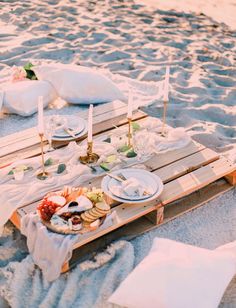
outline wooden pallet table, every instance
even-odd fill
[[[232,164],[229,160],[210,149],[195,142],[191,142],[189,145],[181,149],[154,156],[142,165],[147,169],[160,177],[164,183],[164,190],[160,197],[153,201],[140,204],[120,204],[111,200],[112,211],[116,211],[118,220],[111,226],[104,229],[102,225],[98,230],[82,235],[74,246],[73,255],[70,261],[63,265],[62,272],[66,271],[80,261],[93,254],[93,252],[104,247],[115,239],[121,238],[131,238],[154,228],[158,225],[192,209],[204,204],[207,201],[223,192],[232,188],[236,183],[236,166]],[[16,156],[18,159],[39,155],[39,141],[35,127],[0,139],[0,167],[13,162]],[[95,119],[94,130],[96,135],[106,134],[114,129],[114,125],[119,126],[127,125],[125,118],[127,108],[125,104],[118,102],[95,107]],[[11,220],[19,229],[21,218],[25,215],[35,210],[38,202],[32,204],[24,205],[12,215]],[[138,110],[134,116],[135,121],[140,122],[147,118],[146,114]],[[103,177],[92,179],[92,185],[99,187]],[[54,145],[61,148],[64,144],[58,143]],[[79,116],[86,117],[86,111]],[[85,182],[85,186],[89,184]]]

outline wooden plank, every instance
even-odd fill
[[[110,129],[112,126],[113,119],[115,123],[119,123],[120,120],[124,118],[124,116],[127,112],[127,107],[126,105],[121,108],[104,112],[105,113],[94,114],[93,120],[94,126],[94,134],[98,133],[99,132],[104,131],[104,127],[106,127],[106,129]],[[39,138],[37,134],[27,138],[18,140],[19,139],[15,139],[15,141],[10,144],[3,146],[3,144],[0,148],[0,157],[3,157],[16,151],[21,150],[39,143]],[[139,111],[135,113],[141,115],[144,115],[144,113],[140,111]],[[94,108],[96,109],[100,106],[98,106]],[[34,127],[33,132],[35,132],[35,128]],[[23,131],[22,134],[23,136]]]
[[[13,224],[20,230],[21,220],[22,216],[17,212],[19,211],[15,211],[12,215],[10,219]]]
[[[158,199],[153,201],[140,204],[122,204],[115,207],[115,209],[118,219],[112,226],[106,229],[99,229],[89,234],[85,234],[75,245],[74,248],[80,247],[91,241],[128,223],[157,209],[158,206],[165,205],[176,200],[181,198],[213,182],[231,172],[236,168],[227,160],[222,158],[210,164],[181,177],[173,181],[166,184],[163,192],[161,196],[161,203]],[[153,172],[158,174],[158,171]]]
[[[174,201],[183,197],[191,193],[196,190],[200,189],[205,186],[230,173],[235,170],[236,166],[226,159],[222,157],[221,158],[203,167],[176,179],[166,184],[165,185],[165,189],[161,196],[161,200],[164,205]],[[158,169],[155,173],[158,174]]]
[[[182,154],[182,149],[159,155],[156,155],[151,159],[152,161],[150,165],[150,161],[145,162],[144,164],[150,172],[156,171],[155,173],[161,178],[164,183],[166,183],[187,173],[191,171],[195,170],[216,160],[219,159],[219,155],[211,149],[207,149],[196,144],[192,142],[192,144],[188,146],[186,153],[190,155],[182,159],[178,159]],[[85,182],[84,183],[85,187],[90,183],[97,188],[101,186],[102,177],[98,177]],[[203,149],[200,152],[199,149]],[[192,153],[192,155],[189,154]]]
[[[166,153],[156,155],[152,157],[149,161],[145,162],[145,165],[148,170],[155,170],[162,167],[166,166],[172,162],[180,160],[193,154],[201,151],[205,149],[206,147],[196,142],[192,141],[186,147],[178,149],[179,150],[170,151]]]
[[[35,156],[40,154],[40,152],[39,143],[37,142],[38,143],[20,150],[16,150],[13,145],[6,151],[10,154],[5,154],[4,156],[0,158],[0,168],[2,168],[7,165],[13,162],[17,159],[23,159]],[[127,119],[125,118],[124,117],[124,112],[126,112],[126,108],[122,110],[123,113],[117,116],[117,113],[111,113],[107,113],[107,121],[106,118],[104,115],[100,118],[102,122],[100,122],[99,118],[96,119],[94,127],[94,135],[107,130],[110,130],[113,124],[114,125],[119,126],[127,123]],[[147,115],[141,111],[138,111],[134,112],[134,120],[142,119],[143,118],[147,117]],[[67,142],[58,142],[54,143],[54,145],[57,149],[58,148],[63,146],[69,143]],[[86,138],[86,136],[83,137],[76,140],[80,141]],[[36,142],[36,138],[39,141],[38,137],[36,135],[34,142]],[[3,148],[2,151],[6,150],[6,148]],[[114,117],[112,119],[112,114],[113,114]]]
[[[157,210],[155,210],[151,212],[144,216],[154,225],[158,225],[163,222],[164,218],[164,206],[160,206],[162,207],[158,207]]]
[[[102,250],[114,241],[121,238],[124,240],[130,240],[147,232],[153,230],[175,218],[188,212],[194,210],[220,195],[232,189],[232,186],[222,179],[212,183],[198,191],[196,191],[189,195],[175,202],[168,204],[165,208],[165,216],[163,222],[157,226],[158,225],[153,225],[153,223],[144,216],[105,235],[91,242],[84,246],[78,248],[73,251],[72,257],[69,262],[69,267],[70,269],[77,265],[78,263],[93,257],[95,253],[96,254]]]
[[[205,148],[203,150],[183,158],[176,161],[172,163],[171,162],[166,166],[161,168],[159,167],[162,162],[162,166],[164,165],[163,161],[159,160],[156,165],[158,166],[155,170],[159,169],[158,172],[159,177],[163,180],[164,183],[171,181],[183,175],[195,170],[199,169],[199,168],[208,164],[218,159],[219,159],[219,155],[211,149]],[[176,156],[174,155],[174,156],[176,160]],[[166,161],[167,157],[165,157]],[[157,159],[158,161],[158,156]]]
[[[116,206],[114,210],[115,210],[118,218],[117,222],[110,227],[104,230],[97,230],[92,233],[94,234],[89,234],[75,244],[74,249],[84,245],[89,242],[113,230],[153,211],[159,206],[167,204],[183,197],[213,182],[234,170],[235,166],[233,166],[227,159],[222,158],[210,164],[192,172],[185,175],[173,181],[166,184],[163,192],[161,196],[161,204],[159,200],[155,200],[151,202],[147,202],[140,204],[123,204]],[[158,170],[153,172],[158,175]]]
[[[233,172],[229,174],[225,177],[226,179],[231,185],[235,186],[236,184],[236,171]]]
[[[194,170],[215,160],[219,157],[217,153],[209,149],[204,149],[201,151],[193,154],[175,162],[176,157],[178,157],[178,151],[172,152],[172,155],[167,155],[163,157],[164,161],[157,154],[155,159],[158,168],[156,173],[162,180],[165,183],[189,172],[191,166],[191,170]],[[102,176],[91,180],[84,183],[84,186],[88,186],[89,183],[92,183],[92,186],[101,187]],[[38,201],[28,206],[22,205],[23,209],[28,213],[31,211],[35,211]],[[193,147],[188,147],[189,151],[186,153],[191,153],[190,150],[191,148],[193,152],[196,150],[195,144],[193,144]],[[114,206],[118,204],[114,201],[110,200],[110,201]],[[165,167],[160,168],[163,164]],[[166,164],[168,161],[168,166],[165,166]]]
[[[15,144],[16,140],[20,142],[28,138],[31,138],[38,135],[37,127],[33,127],[22,131],[2,137],[0,139],[0,149],[5,146],[13,144]],[[116,101],[112,102],[95,106],[93,112],[94,116],[97,116],[103,114],[112,110],[123,108],[128,105],[126,103],[119,101]],[[77,113],[79,117],[83,117],[81,118],[87,119],[87,115],[88,111],[87,109]]]

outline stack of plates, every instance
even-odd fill
[[[87,121],[86,121],[82,118],[75,116],[62,116],[66,118],[67,125],[70,131],[75,137],[68,133],[66,128],[62,127],[56,130],[52,138],[52,140],[59,141],[70,141],[78,138],[84,136],[87,132]]]
[[[136,178],[149,193],[141,196],[134,196],[130,197],[124,191],[114,188],[116,187],[122,183],[107,175],[104,177],[101,185],[103,190],[105,194],[114,200],[125,203],[141,203],[153,200],[157,198],[161,194],[163,190],[163,183],[161,179],[156,175],[152,173],[142,169],[129,168],[127,169],[123,169],[112,172],[111,175],[119,176],[120,173],[127,179],[131,178]]]

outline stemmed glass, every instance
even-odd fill
[[[149,141],[147,137],[147,131],[143,130],[145,131],[141,131],[134,134],[133,141],[133,147],[134,151],[137,155],[137,159],[140,161],[144,159],[145,160],[151,153],[151,151]]]
[[[46,135],[49,145],[49,147],[47,151],[50,152],[54,150],[53,146],[52,145],[52,138],[58,126],[57,125],[56,116],[51,116],[46,123],[46,132],[45,130]]]
[[[47,122],[46,123],[46,129],[45,133],[48,141],[49,143],[49,147],[47,151],[49,152],[54,150],[53,146],[52,145],[52,138],[56,131],[64,127],[67,127],[67,119],[58,115],[54,115],[49,117]]]

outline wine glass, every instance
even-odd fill
[[[140,161],[147,158],[151,153],[150,148],[149,139],[147,135],[147,131],[145,130],[143,131],[141,131],[134,134],[133,139],[133,147],[134,151],[137,155],[137,159]]]
[[[45,134],[49,144],[49,147],[47,151],[50,152],[54,150],[54,149],[52,145],[52,138],[54,134],[57,127],[56,121],[55,120],[55,116],[50,116],[52,117],[49,117],[47,122],[46,123],[46,129]]]

